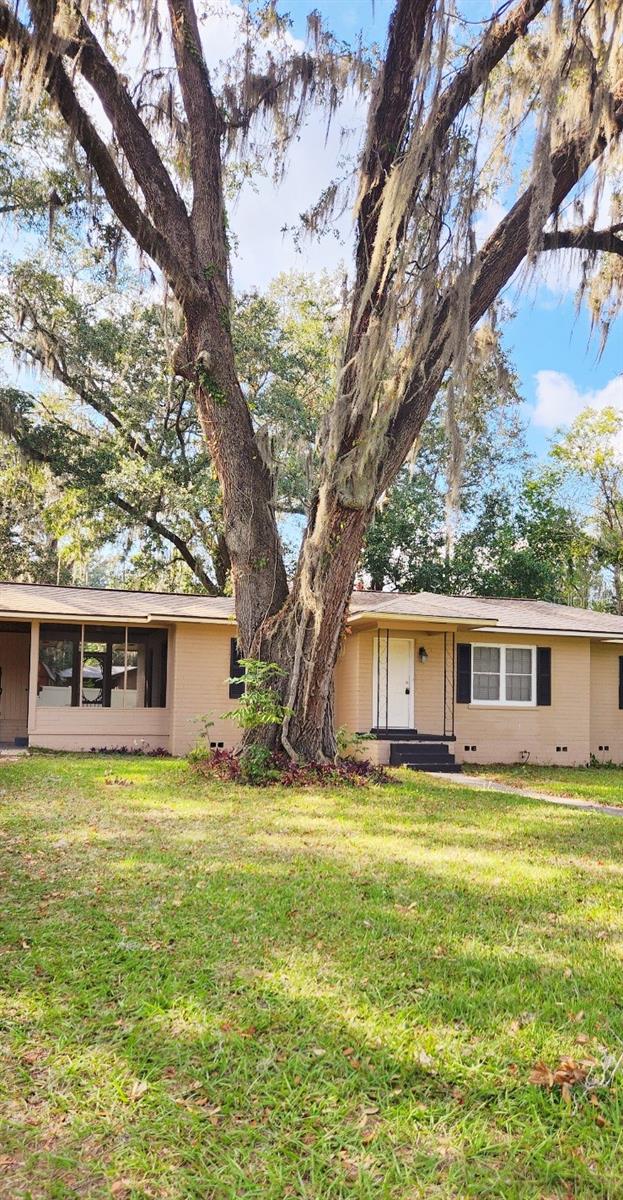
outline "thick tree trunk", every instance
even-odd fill
[[[251,648],[252,655],[276,663],[284,671],[280,689],[283,702],[293,713],[285,718],[281,728],[275,727],[259,735],[260,740],[276,749],[284,749],[290,756],[310,760],[333,760],[336,752],[333,704],[334,671],[342,639],[346,634],[347,611],[365,530],[370,518],[369,510],[344,508],[333,494],[326,492],[316,502],[300,557],[299,566],[289,597],[280,612],[263,626]],[[245,739],[246,744],[258,740],[258,735],[252,734]]]
[[[214,303],[200,306],[193,303],[186,308],[186,339],[178,355],[187,361],[176,363],[195,384],[198,413],[204,435],[222,487],[224,524],[223,541],[231,566],[241,644],[245,654],[264,622],[279,611],[287,597],[288,590],[273,502],[273,480],[269,466],[262,459],[254,433],[248,407],[245,402],[236,373],[226,307],[220,309],[222,320],[214,319]],[[231,437],[232,427],[236,428],[236,438]]]

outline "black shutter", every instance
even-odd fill
[[[551,706],[551,649],[548,647],[539,647],[536,652],[537,654],[537,672],[536,695],[536,702],[538,706]]]
[[[471,703],[471,680],[472,646],[468,643],[457,643],[457,678],[456,699],[457,703]]]
[[[623,656],[619,656],[619,709],[623,709]]]
[[[244,670],[240,664],[239,659],[237,638],[230,638],[230,678],[235,679],[241,678],[244,674]],[[229,687],[229,699],[239,699],[244,693],[244,682],[234,683],[230,682]]]

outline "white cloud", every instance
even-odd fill
[[[535,375],[537,403],[533,410],[533,422],[536,426],[547,429],[554,429],[562,425],[569,425],[586,408],[602,409],[610,406],[623,411],[623,374],[612,378],[602,389],[581,391],[568,375],[554,370],[541,370]]]
[[[494,198],[488,204],[480,213],[477,217],[474,223],[474,231],[478,248],[480,248],[488,238],[494,231],[506,214],[507,209],[499,200]]]

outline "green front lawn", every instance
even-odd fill
[[[597,768],[542,767],[529,765],[501,765],[474,767],[469,765],[464,768],[470,774],[476,774],[528,790],[595,801],[606,804],[619,806],[623,805],[623,768]]]
[[[0,1109],[0,1196],[12,1199],[216,1200],[488,1198],[520,1200],[621,1197],[622,1097],[617,1065],[622,1049],[623,825],[616,819],[468,789],[404,772],[386,789],[335,792],[255,791],[201,783],[178,761],[42,755],[0,768]],[[590,1079],[564,1095],[529,1081],[539,1061],[554,1069],[563,1057],[589,1062]]]

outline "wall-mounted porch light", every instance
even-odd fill
[[[419,661],[423,664],[428,660],[428,654],[424,646],[420,646],[418,652]]]

